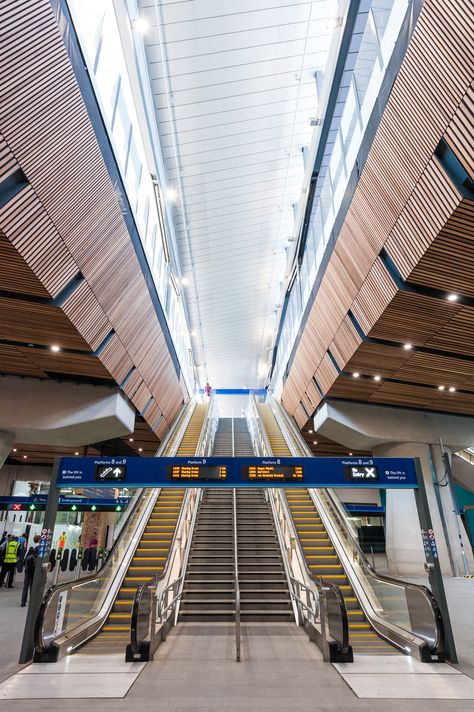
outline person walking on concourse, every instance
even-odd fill
[[[7,587],[9,588],[13,588],[13,583],[18,556],[19,546],[17,538],[12,535],[9,535],[8,540],[5,546],[5,552],[2,566],[0,574],[0,590],[8,574]]]
[[[31,594],[31,589],[33,581],[38,553],[38,544],[40,540],[40,535],[35,535],[34,540],[35,546],[30,547],[24,559],[24,581],[21,600],[21,607],[25,607],[28,599],[28,594]]]

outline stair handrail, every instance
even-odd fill
[[[241,657],[241,601],[239,577],[238,552],[237,506],[236,488],[233,488],[232,498],[233,504],[233,534],[234,556],[234,577],[235,599],[235,634],[236,656],[236,661],[240,663]]]
[[[187,492],[186,508],[184,501],[169,551],[165,569],[161,574],[147,580],[136,589],[132,606],[130,642],[126,651],[126,661],[153,659],[153,654],[160,642],[165,639],[167,630],[156,630],[157,621],[162,627],[169,623],[170,627],[176,623],[184,580],[184,571],[186,570],[195,522],[202,495],[202,488],[194,488]],[[143,614],[140,604],[148,590],[152,595],[150,606],[147,612],[148,617],[147,630],[149,640],[141,640],[138,635],[139,630],[138,623],[139,616]],[[172,588],[176,589],[174,599],[174,620],[170,621],[169,616],[163,619],[163,613],[168,611],[168,606],[163,607],[163,595]],[[174,564],[178,550],[180,554],[178,575],[171,581]],[[184,554],[182,551],[183,538],[185,542]],[[159,585],[167,578],[165,585]]]
[[[351,662],[353,658],[352,651],[349,641],[349,628],[347,608],[339,586],[321,577],[315,577],[307,563],[284,492],[276,488],[272,488],[269,492],[273,515],[282,552],[286,552],[284,563],[288,579],[291,583],[291,594],[295,609],[296,622],[301,625],[302,611],[307,609],[314,617],[314,621],[307,619],[309,623],[313,624],[319,622],[321,629],[322,648],[325,660],[333,660],[334,651],[339,661]],[[328,606],[329,592],[337,603],[338,612],[337,619],[342,635],[338,636],[329,617]],[[293,571],[293,552],[296,552],[300,575],[306,580],[302,581]],[[305,605],[300,595],[303,589],[306,593],[307,600]],[[286,547],[286,535],[291,546]],[[310,598],[313,602],[314,606],[310,606]]]
[[[271,456],[272,452],[266,431],[263,425],[257,405],[255,395],[250,393],[247,407],[245,412],[246,418],[254,449],[255,455],[262,457],[267,457]]]
[[[351,549],[347,554],[346,561],[351,584],[360,583],[359,600],[364,612],[375,629],[384,639],[407,652],[423,657],[422,647],[426,646],[439,657],[444,657],[444,624],[439,606],[431,591],[426,586],[414,583],[386,574],[380,574],[372,566],[355,537],[355,533],[344,515],[343,506],[335,492],[328,488],[322,488],[321,492],[315,489],[308,490],[322,518],[326,528],[330,530],[343,551],[350,545]],[[381,617],[377,612],[377,603],[366,590],[356,571],[357,564],[361,570],[361,574],[380,582],[414,591],[422,595],[431,611],[436,634],[431,641],[409,631],[397,623]],[[293,456],[302,456],[297,452],[298,448],[310,457],[314,457],[292,420],[284,410],[270,395],[267,399],[283,435]],[[341,532],[332,525],[324,495],[328,497],[332,506],[332,512],[337,518],[338,525],[347,536],[346,541],[341,537]],[[396,640],[389,637],[390,632]],[[352,573],[356,580],[350,577]]]
[[[213,392],[210,397],[197,446],[195,451],[201,456],[207,456],[212,453],[216,430],[218,426],[219,416],[218,400],[215,394]]]

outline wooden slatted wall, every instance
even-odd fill
[[[19,292],[55,298],[80,273],[84,278],[59,308],[25,301],[10,310],[12,324],[8,322],[8,304],[0,305],[5,311],[4,331],[19,341],[31,340],[39,344],[56,342],[65,348],[95,352],[110,333],[116,332],[98,353],[98,359],[86,354],[55,354],[54,359],[66,372],[112,378],[120,384],[134,366],[135,370],[123,388],[139,411],[145,409],[145,417],[153,428],[159,421],[161,435],[175,417],[183,400],[183,390],[173,365],[159,321],[121,212],[116,193],[110,179],[50,5],[48,0],[6,0],[0,4],[0,180],[20,167],[29,183],[0,210],[0,257],[8,253],[9,261],[14,266]],[[51,355],[45,350],[30,358],[26,347],[9,354],[11,373],[23,367],[33,376],[51,371]],[[13,286],[6,279],[4,290]]]
[[[326,395],[462,412],[474,412],[474,365],[469,359],[462,370],[452,352],[473,356],[472,335],[474,312],[472,305],[451,304],[439,297],[400,291],[379,256],[383,247],[407,283],[474,296],[473,203],[457,188],[433,152],[443,137],[472,178],[474,170],[473,122],[474,34],[474,5],[466,0],[447,4],[442,0],[426,0],[384,113],[325,274],[317,294],[282,393],[283,404],[303,427],[306,418],[300,404],[307,405],[307,390],[314,376]],[[364,341],[348,327],[348,313],[352,312],[366,336],[394,342],[393,347]],[[329,349],[342,370],[362,372],[367,378],[353,379],[350,374],[337,375],[326,354]],[[402,350],[404,341],[444,352],[440,355]],[[456,394],[437,390],[439,382],[456,386]],[[377,374],[385,376],[379,384],[371,377]],[[346,338],[347,348],[340,348]]]

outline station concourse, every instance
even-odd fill
[[[127,0],[4,0],[0,5],[0,535],[0,710],[117,710],[281,712],[472,710],[474,699],[474,268],[471,252],[474,234],[474,6],[467,0]]]

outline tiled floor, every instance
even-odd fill
[[[373,656],[358,656],[353,664],[338,664],[334,665],[345,681],[359,698],[392,699],[424,699],[471,700],[474,708],[474,680],[448,664],[432,664],[422,663],[409,657],[401,656],[392,659]]]
[[[134,667],[119,672],[114,662],[98,656],[73,656],[55,665],[39,665],[29,668],[7,681],[11,699],[15,699],[15,712],[31,712],[33,703],[35,712],[90,712],[93,706],[95,712],[252,712],[399,712],[402,698],[404,712],[473,712],[474,706],[471,690],[474,680],[459,674],[460,670],[474,671],[474,608],[473,604],[474,580],[447,580],[447,591],[461,663],[459,668],[425,665],[401,656],[368,660],[365,656],[350,666],[335,667],[322,662],[319,650],[307,640],[305,634],[294,626],[243,627],[242,663],[235,663],[233,627],[224,625],[217,633],[207,625],[191,624],[177,627],[157,652],[155,660],[145,666],[141,673]],[[21,668],[16,664],[26,610],[19,607],[20,590],[0,591],[0,675],[7,677]],[[10,712],[12,703],[0,696],[0,712]],[[61,686],[69,679],[67,691]],[[103,695],[116,694],[115,698]]]
[[[26,667],[0,684],[0,700],[25,699],[52,699],[123,698],[133,684],[144,667],[145,663],[125,663],[122,654],[103,656],[69,656],[54,664],[33,664]]]

